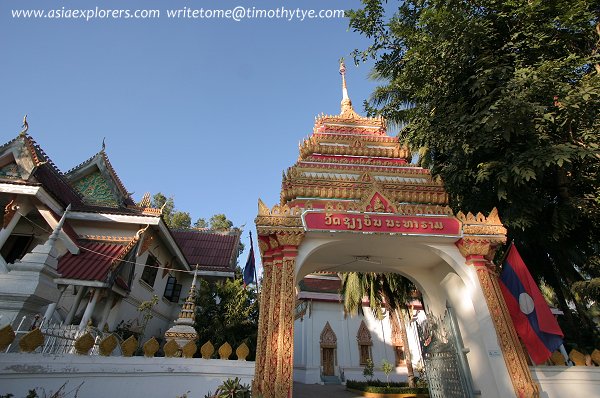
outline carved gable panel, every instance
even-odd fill
[[[327,322],[320,335],[320,346],[323,348],[336,348],[337,346],[337,338],[334,332],[329,323],[330,322]]]
[[[359,345],[367,345],[371,346],[373,344],[370,332],[367,327],[364,321],[364,319],[361,323],[357,333],[357,341]]]
[[[0,170],[0,178],[11,179],[22,179],[22,176],[16,163],[12,162],[1,167]]]
[[[89,203],[94,204],[106,205],[115,207],[118,206],[117,199],[108,182],[100,172],[99,170],[83,177],[74,183],[74,187],[84,196],[84,200]]]

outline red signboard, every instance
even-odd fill
[[[428,235],[461,236],[462,225],[455,217],[445,216],[404,216],[391,214],[371,213],[358,213],[313,211],[309,210],[303,214],[303,223],[306,230],[313,231],[336,231],[393,233],[411,235]]]

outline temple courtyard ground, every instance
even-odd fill
[[[362,398],[362,396],[346,391],[345,386],[341,385],[329,385],[307,384],[294,383],[293,388],[293,394],[294,398],[316,398],[320,397],[335,398]]]

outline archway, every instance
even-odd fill
[[[280,205],[269,208],[259,200],[259,211],[256,222],[264,270],[259,323],[255,389],[268,398],[291,397],[292,391],[294,307],[295,303],[295,283],[308,273],[325,270],[333,271],[396,272],[408,277],[422,292],[425,303],[434,314],[442,315],[449,304],[454,310],[458,327],[469,352],[466,358],[472,371],[474,390],[480,390],[485,397],[532,397],[538,394],[499,290],[492,258],[497,246],[505,242],[505,230],[494,209],[488,216],[454,213],[447,205],[447,197],[442,182],[431,177],[428,170],[409,164],[410,151],[387,133],[384,119],[360,117],[353,109],[342,72],[343,94],[341,114],[334,116],[323,115],[316,119],[313,135],[300,144],[300,159],[284,174]]]

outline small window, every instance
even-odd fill
[[[33,235],[10,235],[1,250],[1,254],[7,264],[13,263],[17,260],[19,260],[26,254],[29,247],[33,239]]]
[[[167,282],[164,293],[164,297],[168,300],[172,302],[177,303],[180,297],[182,286],[181,284],[178,284],[176,278],[172,276],[169,276]]]
[[[395,357],[396,361],[395,361],[396,366],[400,366],[404,364],[405,364],[405,355],[404,348],[401,346],[394,346]]]
[[[369,359],[371,359],[371,346],[369,345],[359,345],[360,362],[358,363],[361,365],[366,365]]]
[[[155,280],[157,275],[158,269],[159,264],[155,257],[151,255],[149,255],[141,277],[141,280],[145,282],[150,286],[154,286]]]

